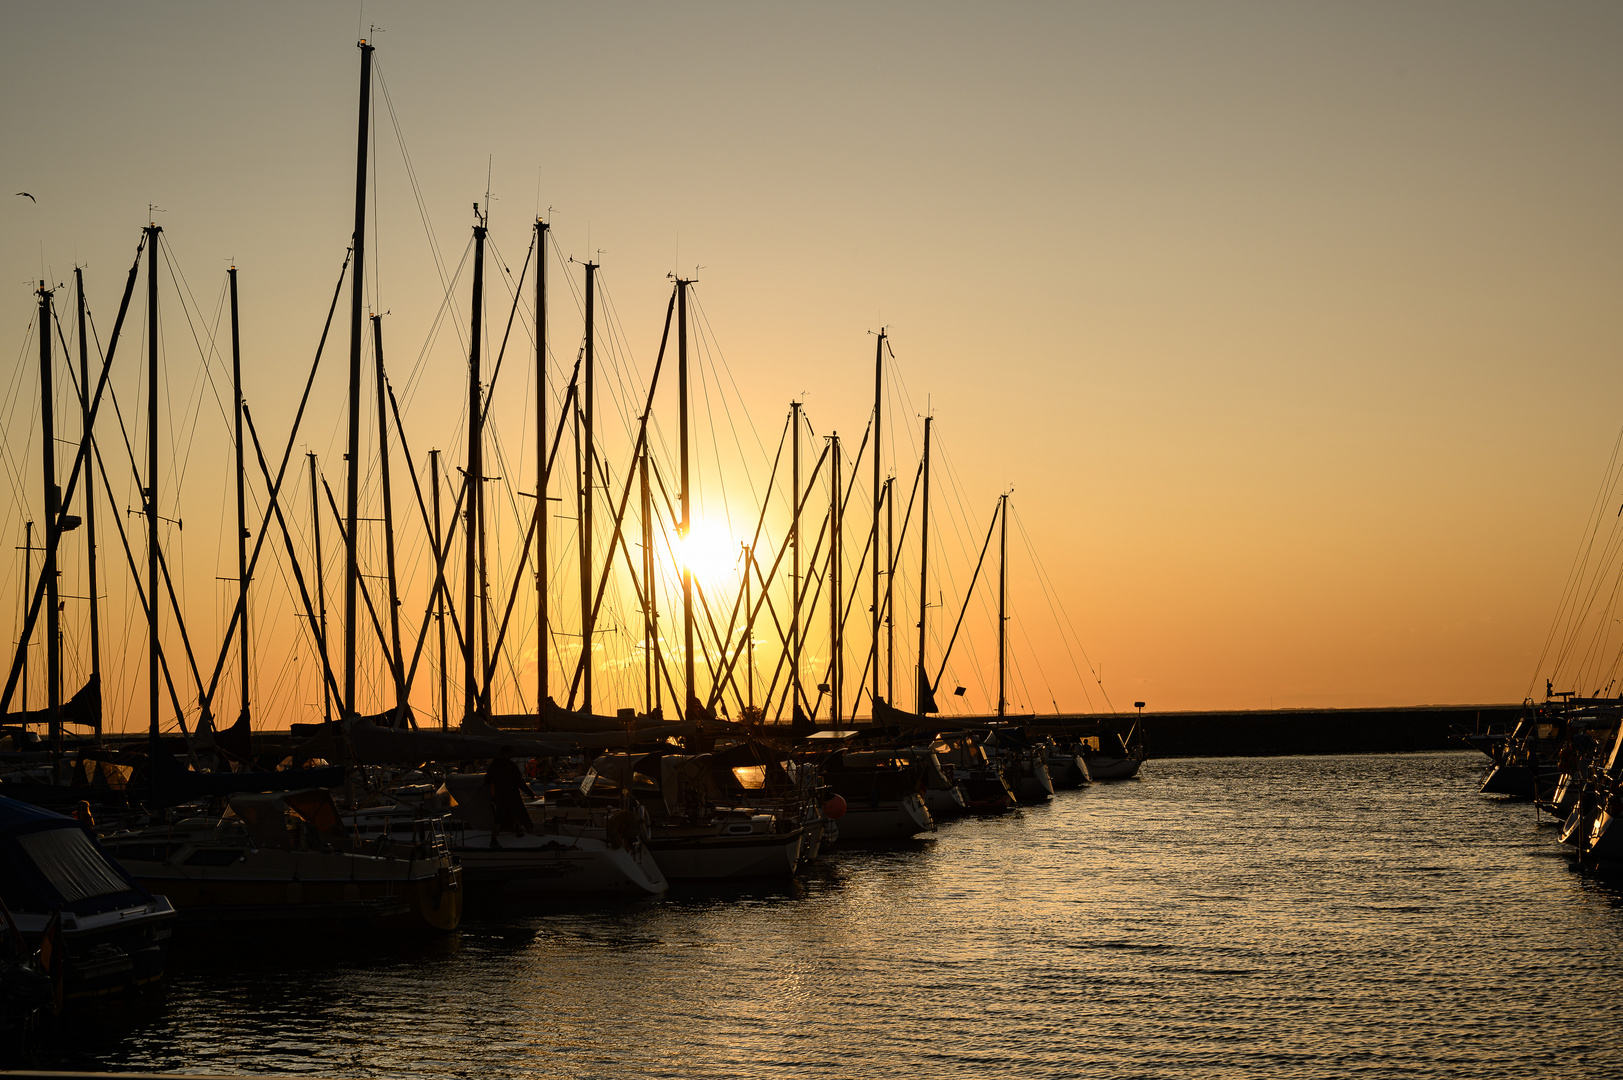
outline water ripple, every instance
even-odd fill
[[[458,933],[437,941],[181,942],[168,985],[148,999],[112,1009],[46,1047],[40,1066],[384,1077],[829,1077],[868,1076],[1175,1077],[1474,1077],[1623,1074],[1623,1033],[1600,1004],[1623,992],[1623,884],[1574,871],[1528,808],[1478,797],[1470,754],[1151,762],[1142,780],[1066,794],[1017,816],[950,823],[928,841],[836,855],[793,884],[683,890],[656,901],[523,907],[471,916]]]

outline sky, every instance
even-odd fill
[[[14,341],[0,408],[5,457],[4,530],[18,548],[40,502],[36,290],[43,277],[71,315],[73,266],[84,266],[95,329],[105,344],[143,224],[162,226],[163,513],[185,522],[164,537],[200,667],[212,669],[234,595],[233,525],[226,267],[238,266],[245,396],[276,468],[352,231],[360,35],[376,44],[365,302],[378,313],[416,467],[437,447],[453,469],[464,451],[473,203],[489,211],[487,350],[497,351],[538,212],[549,221],[550,417],[582,340],[582,262],[600,262],[607,325],[598,328],[605,503],[619,497],[675,274],[695,279],[695,511],[718,552],[748,539],[792,398],[805,403],[807,469],[835,430],[858,477],[845,529],[845,588],[852,588],[872,515],[872,457],[855,457],[873,407],[875,330],[888,330],[883,466],[903,503],[917,472],[924,413],[935,417],[928,667],[938,666],[1000,493],[1010,494],[1010,710],[1217,709],[1512,702],[1542,681],[1539,656],[1619,429],[1623,16],[1611,5],[1323,4],[432,5],[369,4],[6,5],[0,71],[5,96],[0,318]],[[320,714],[319,672],[274,525],[251,604],[257,723],[276,727]],[[491,545],[498,609],[518,574],[520,488],[534,489],[533,321],[526,278],[492,412],[502,453]],[[145,632],[116,537],[102,537],[109,716],[115,727],[146,724]],[[947,710],[996,707],[996,535],[942,682]],[[553,484],[554,697],[580,650],[571,440],[563,440]],[[341,502],[348,280],[294,455],[312,451]],[[618,570],[597,648],[598,710],[644,706],[637,601]],[[393,486],[408,654],[423,612],[432,563],[398,455]],[[896,569],[897,702],[909,708],[919,593],[916,509]],[[134,440],[143,437],[144,281],[111,377]],[[498,708],[534,707],[534,592],[522,589]],[[144,566],[138,499],[115,424],[97,427],[136,563]],[[847,631],[848,713],[871,640],[863,583]],[[390,705],[376,638],[362,627],[362,710]],[[663,381],[654,407],[660,468],[674,476],[675,386]],[[84,600],[63,609],[69,684],[87,667]],[[380,516],[375,415],[365,412],[363,516]],[[807,686],[826,678],[829,615],[808,611]],[[341,556],[330,517],[323,525],[328,604],[341,610]],[[0,603],[20,628],[21,550],[0,571]],[[438,654],[431,634],[412,704],[434,713]],[[759,552],[778,551],[788,522],[780,475]],[[84,596],[81,542],[64,542],[64,593]],[[382,590],[382,529],[366,526],[367,586]],[[730,605],[737,571],[712,552],[714,605]],[[308,545],[308,486],[287,505],[295,544]],[[668,661],[680,629],[666,569],[661,603]],[[189,680],[173,628],[163,631],[183,702]],[[820,526],[828,497],[822,473],[806,513]]]

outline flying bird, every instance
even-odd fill
[[[25,192],[19,192],[14,194],[17,196],[25,196],[29,198],[37,204],[37,199],[29,193]]]

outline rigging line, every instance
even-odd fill
[[[736,379],[719,343],[719,338],[716,334],[706,312],[697,299],[698,289],[690,285],[689,296],[690,307],[699,314],[694,326],[702,331],[703,339],[714,344],[714,350],[721,362],[721,368],[726,374],[737,400],[742,404],[744,396],[737,384]],[[758,429],[751,420],[748,427],[756,440],[761,459],[765,458],[765,449]]]
[[[576,283],[572,274],[568,272],[568,265],[574,259],[565,257],[558,243],[555,229],[548,229],[547,235],[562,272],[558,275],[566,284],[577,308],[577,314],[584,320],[584,301],[580,288]]]
[[[280,518],[279,500],[282,484],[326,344],[337,304],[353,253],[353,248],[348,248],[346,252],[308,377],[293,421],[275,483],[268,485],[269,509]],[[245,613],[240,602],[222,638],[223,644],[218,656],[207,697],[211,701],[231,648],[232,638],[238,621]],[[248,563],[248,574],[252,578],[268,532],[269,514],[261,519],[253,550]],[[248,416],[248,409],[245,401],[243,407],[245,421]]]
[[[700,385],[704,398],[707,425],[712,441],[713,454],[716,462],[717,480],[721,490],[721,500],[727,533],[732,534],[732,514],[726,486],[726,471],[721,465],[722,457],[716,432],[715,413],[711,405],[708,367],[704,362],[704,351],[700,349],[695,352],[700,375]],[[701,470],[700,476],[701,510],[708,503],[703,497],[703,474]],[[740,465],[746,477],[751,473],[748,464],[741,460]],[[727,405],[723,397],[723,410]],[[733,423],[729,414],[728,423]],[[718,397],[721,389],[718,383]],[[754,493],[751,489],[752,502]]]
[[[522,286],[524,278],[522,273],[516,287],[512,280],[509,262],[501,252],[494,238],[487,233],[487,245],[504,275],[499,279],[514,299],[516,308],[524,313],[528,318],[529,322],[521,321],[519,325],[529,339],[533,353],[535,338],[533,330],[534,313],[529,301],[529,297],[523,293]],[[531,231],[528,247],[527,262],[536,252],[535,235]]]
[[[483,390],[484,400],[481,406],[481,413],[487,416],[494,400],[496,384],[500,374],[506,349],[522,292],[522,288],[532,256],[536,253],[533,237],[524,263],[504,331],[503,337],[488,384]]]
[[[194,390],[188,393],[187,409],[181,418],[188,432],[185,455],[172,458],[170,469],[174,502],[178,515],[179,499],[189,464],[189,457],[195,445],[197,420],[201,410],[202,390],[200,383],[206,380],[224,419],[225,413],[208,359],[209,354],[218,352],[211,337],[208,352],[203,349],[187,303],[188,295],[196,303],[188,284],[182,287],[184,275],[177,273],[170,242],[159,234],[159,250],[170,273],[188,330],[192,336],[201,361],[202,378],[194,378]],[[160,323],[160,330],[165,332],[165,352],[167,357],[166,323]],[[173,445],[174,421],[171,411],[171,444]],[[166,377],[166,396],[172,387]],[[199,305],[198,318],[202,317]]]
[[[378,640],[380,647],[385,654],[391,654],[390,646],[375,606],[370,596],[370,591],[365,584],[365,575],[357,570],[355,580],[359,591],[364,601]],[[339,541],[347,547],[348,541],[344,518],[323,472],[320,477],[322,487],[335,521]]]
[[[1582,561],[1563,597],[1566,625],[1561,635],[1558,657],[1571,649],[1575,635],[1581,630],[1583,623],[1593,612],[1594,598],[1616,555],[1619,528],[1615,518],[1598,559],[1593,559],[1594,569],[1590,571],[1595,541],[1598,536],[1600,516],[1596,515],[1587,548],[1582,553]],[[1588,599],[1580,604],[1580,597],[1585,595]]]
[[[1622,542],[1615,528],[1603,546],[1601,554],[1592,576],[1586,576],[1587,589],[1575,590],[1569,622],[1558,649],[1555,668],[1559,672],[1570,657],[1572,650],[1577,647],[1579,637],[1589,620],[1596,615],[1595,606],[1601,591],[1611,576],[1611,568],[1617,559]],[[1578,600],[1578,592],[1584,593],[1585,599],[1580,607]],[[1602,612],[1602,619],[1611,608],[1610,603]]]
[[[151,609],[128,540],[121,515],[112,515],[131,574],[129,580],[134,586],[141,603],[143,615],[149,615]],[[156,648],[161,668],[168,687],[173,707],[178,715],[184,712],[168,666],[167,652],[159,642]],[[96,465],[108,493],[109,501],[114,499],[98,443],[93,448]],[[87,480],[87,488],[95,482],[93,477]],[[143,619],[143,626],[149,625],[148,619]]]
[[[181,301],[181,308],[206,373],[224,424],[230,430],[231,422],[221,399],[218,387],[214,382],[210,357],[219,355],[216,333],[226,294],[226,288],[223,284],[217,299],[214,330],[205,331],[209,346],[206,352],[191,319],[191,313],[186,301],[190,299],[191,307],[197,309],[198,319],[202,320],[202,310],[183,272],[179,272],[172,255],[172,243],[166,238],[162,238],[160,248]]]
[[[8,473],[12,481],[13,493],[19,517],[26,520],[29,516],[27,490],[21,474],[26,471],[30,463],[29,449],[34,443],[34,428],[37,410],[31,408],[28,412],[29,423],[24,444],[24,456],[20,462],[16,461],[15,454],[9,447],[5,447]],[[23,361],[29,345],[34,341],[32,330],[34,323],[30,320],[30,330],[24,335],[24,356],[19,357],[12,386],[8,393],[9,404],[6,409],[7,422],[5,431],[17,430],[10,421],[16,406],[22,399],[21,388],[29,365]]]
[[[850,613],[855,605],[857,597],[867,583],[862,580],[862,572],[866,565],[866,560],[872,546],[873,528],[861,549],[861,557],[854,571],[850,576],[851,584],[850,594],[842,606],[840,618],[840,633],[843,640]],[[865,687],[869,666],[874,658],[874,650],[869,650],[865,655],[861,678],[855,684],[858,688],[858,701]],[[832,682],[833,656],[825,669],[825,682]],[[854,474],[860,464],[860,457],[852,466]],[[842,517],[845,511],[842,504]],[[838,596],[833,599],[838,603]],[[848,487],[848,502],[850,490]]]
[[[281,485],[271,481],[268,467],[249,408],[245,404],[243,410],[244,419],[261,473],[273,495],[271,502],[271,511],[282,534],[289,561],[305,612],[305,619],[318,649],[318,657],[327,657],[326,634],[322,631],[316,607],[312,602],[296,555],[293,549],[292,534],[286,522],[280,502],[274,497]],[[326,686],[336,701],[343,701],[342,691],[337,683],[332,664],[324,659],[320,665]],[[260,529],[261,536],[270,533],[268,520]],[[228,642],[234,629],[235,617],[225,636]],[[219,672],[218,666],[213,682],[218,682]],[[312,511],[319,514],[319,506],[314,506]],[[316,560],[320,560],[323,554],[316,552]],[[235,610],[240,613],[240,603]]]
[[[634,453],[645,451],[648,420],[652,413],[655,396],[668,344],[671,325],[676,303],[677,290],[673,289],[668,304],[661,341],[640,422]],[[614,543],[621,533],[635,470],[628,469],[625,485],[615,517],[610,541],[609,559],[612,563]],[[600,583],[590,616],[591,625],[597,625],[597,618],[610,575],[605,573]],[[535,519],[540,519],[546,508],[538,505],[535,510]],[[589,658],[589,641],[583,646],[583,657]],[[578,668],[573,681],[577,685],[583,673]],[[604,473],[604,482],[607,489],[606,464],[599,464]],[[572,684],[570,699],[573,703],[576,688]],[[527,554],[530,540],[527,536],[524,548]],[[647,610],[645,600],[643,610]]]
[[[1061,640],[1075,669],[1075,657],[1070,648],[1070,639],[1066,638],[1063,631],[1068,628],[1105,701],[1112,713],[1116,711],[1112,701],[1076,630],[1063,606],[1055,607],[1055,595],[1057,591],[1026,530],[1019,512],[1015,510],[1012,517],[1035,568],[1037,580],[1061,633]],[[1064,626],[1059,625],[1062,614],[1064,619]],[[1077,669],[1076,674],[1081,680],[1081,672]]]
[[[640,426],[640,415],[635,425],[627,403],[642,398],[642,393],[638,388],[642,381],[640,371],[609,291],[606,276],[600,272],[598,276],[598,288],[604,311],[602,332],[605,336],[607,358],[615,381],[613,385],[606,388],[619,416],[622,431],[628,434],[634,426]]]
[[[444,571],[451,547],[448,541],[444,547],[436,550],[434,582],[430,588],[421,625],[414,648],[412,661],[405,677],[401,701],[397,703],[396,726],[404,717],[412,686],[435,612],[436,605],[448,588]],[[450,521],[454,521],[461,510],[470,483],[465,473],[452,509]],[[446,611],[451,617],[459,652],[464,652],[466,647],[459,622],[451,605],[446,603]],[[429,543],[433,547],[433,534],[429,532]]]
[[[441,246],[437,239],[411,156],[405,140],[402,127],[392,101],[379,59],[374,56],[373,66],[384,101],[390,116],[410,188],[417,206],[432,258],[444,292],[448,294],[454,288],[455,278],[447,280]],[[463,356],[468,354],[468,343],[463,339],[460,324],[453,324]]]
[[[1616,610],[1620,588],[1623,588],[1623,575],[1615,575],[1607,571],[1607,565],[1612,563],[1619,549],[1610,540],[1602,567],[1597,570],[1595,595],[1591,597],[1590,606],[1592,610],[1599,591],[1599,583],[1608,578],[1612,581],[1611,591],[1599,613],[1599,624],[1595,632],[1590,636],[1588,645],[1577,664],[1580,676],[1595,662],[1598,651],[1605,646],[1605,640],[1610,630],[1612,613]],[[1576,642],[1576,631],[1572,639]],[[1589,620],[1586,613],[1585,621]]]
[[[706,591],[695,577],[692,584],[712,637],[716,642],[718,653],[725,651],[726,643],[720,641]],[[673,521],[676,516],[676,509],[657,463],[651,462],[650,468],[667,513]],[[711,657],[709,649],[704,643],[702,626],[696,638],[713,685],[717,677],[716,663]],[[678,564],[678,557],[674,548],[671,532],[664,532],[663,537],[673,566]],[[627,562],[631,561],[627,550]],[[684,714],[687,709],[684,698]]]
[[[786,420],[774,458],[767,486],[769,492],[776,489],[775,483],[790,428],[790,421]],[[756,524],[749,547],[750,554],[745,563],[755,562],[754,553],[759,543],[770,502],[762,502]],[[745,590],[741,588],[728,623],[726,641],[732,640]],[[748,613],[744,632],[749,633],[759,609],[759,602],[753,611]],[[736,659],[724,674],[727,679],[732,677],[732,667],[736,665]],[[748,581],[748,567],[746,567],[744,580]],[[714,705],[714,696],[706,705]],[[773,566],[775,572],[777,564],[775,559]],[[779,560],[782,554],[780,549]]]
[[[203,687],[200,674],[197,669],[195,658],[191,645],[180,603],[176,595],[163,544],[157,543],[158,564],[161,569],[177,628],[180,634],[186,655],[201,695]],[[69,365],[67,370],[76,393],[80,393],[77,375]],[[116,405],[116,392],[109,388],[109,395]],[[100,464],[99,443],[97,443],[98,464]],[[126,444],[127,450],[129,445],[126,435]],[[148,541],[156,543],[154,539]]]
[[[947,448],[944,443],[940,449],[947,481],[958,508],[958,512],[963,522],[964,528],[968,529],[970,517],[965,494],[959,482],[958,476]],[[982,615],[995,623],[996,615],[991,611],[989,595],[981,594],[978,598]],[[972,636],[970,643],[971,655],[978,661],[978,655]],[[963,541],[960,539],[961,553],[968,554],[963,549]],[[955,520],[954,529],[956,534],[959,525]],[[967,606],[969,594],[966,593],[965,602]]]
[[[1615,491],[1616,477],[1620,451],[1623,447],[1623,429],[1620,429],[1583,533],[1588,537],[1587,543],[1581,538],[1554,618],[1525,696],[1530,700],[1538,676],[1563,620],[1563,612],[1569,612],[1568,604],[1575,603],[1581,577],[1600,526],[1604,506],[1609,505],[1608,492]]]
[[[475,245],[471,234],[454,275],[444,287],[440,304],[430,325],[415,361],[402,385],[401,395],[407,408],[409,408],[429,354],[435,345],[444,325],[448,321],[456,331],[462,358],[467,358],[470,353],[461,335],[461,323],[453,318],[448,320],[447,316],[451,314],[455,291],[461,275],[465,271]]]

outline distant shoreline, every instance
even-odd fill
[[[1149,757],[1285,756],[1428,751],[1466,748],[1458,733],[1489,729],[1490,725],[1513,725],[1525,708],[1519,704],[1507,704],[1259,710],[1145,712],[1141,718],[1134,714],[1064,717],[1061,723],[1103,723],[1111,729],[1124,729],[1135,719],[1141,719]]]
[[[1342,708],[1285,708],[1269,710],[1158,711],[1018,716],[1009,719],[1042,734],[1084,734],[1101,731],[1127,732],[1136,722],[1141,723],[1149,758],[1328,755],[1351,753],[1389,753],[1464,749],[1458,734],[1516,722],[1524,707],[1519,704],[1486,704]],[[292,748],[297,742],[288,731],[262,731],[254,734],[268,746]],[[145,734],[108,735],[108,743],[125,744],[145,741]],[[842,726],[862,730],[869,725],[859,718]]]

